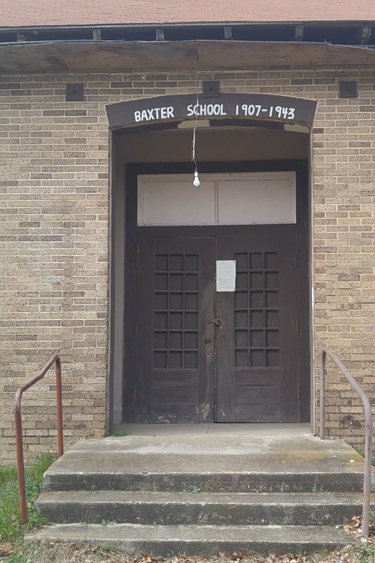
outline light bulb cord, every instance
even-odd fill
[[[194,169],[196,173],[198,170],[197,171],[196,152],[196,124],[194,124],[193,132],[192,147],[192,161],[194,165]]]
[[[194,124],[193,130],[192,143],[192,161],[194,165],[194,179],[193,184],[195,187],[199,187],[200,183],[198,175],[198,167],[196,159],[196,133],[197,127],[198,109],[199,103],[198,80],[198,67],[199,63],[198,50],[197,52],[197,61],[195,81],[195,86],[196,100]]]

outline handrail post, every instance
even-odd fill
[[[21,411],[21,405],[22,391],[19,387],[16,394],[15,409],[15,424],[16,446],[17,472],[18,483],[20,518],[21,524],[25,523],[27,519],[26,490],[25,489],[25,475],[24,464],[23,443],[22,422]]]
[[[325,440],[325,385],[326,371],[325,367],[326,359],[326,353],[323,348],[321,355],[320,370],[320,439]]]
[[[63,433],[62,396],[61,364],[60,358],[58,355],[55,362],[56,376],[56,401],[57,423],[57,441],[58,457],[62,457],[64,449],[63,440]]]
[[[363,402],[365,417],[365,459],[364,463],[365,467],[364,472],[364,485],[363,489],[364,497],[363,506],[362,529],[363,536],[368,540],[369,532],[369,519],[371,504],[371,484],[372,462],[372,415],[370,402],[366,396],[366,401]]]

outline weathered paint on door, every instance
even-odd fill
[[[296,257],[303,247],[298,224],[233,226],[137,227],[135,217],[136,194],[134,189],[128,200],[125,372],[124,387],[124,419],[133,422],[288,422],[308,420],[307,396],[308,376],[307,318],[301,315],[301,308],[306,301],[307,285],[306,269]],[[215,283],[216,260],[236,260],[236,292],[217,293]]]

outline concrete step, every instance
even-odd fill
[[[258,552],[263,553],[271,550],[277,553],[297,553],[336,549],[355,542],[347,535],[342,533],[334,527],[319,526],[305,527],[279,526],[209,526],[205,525],[165,526],[148,526],[133,524],[100,525],[96,524],[61,524],[47,527],[28,535],[26,539],[49,541],[85,542],[122,549],[129,555],[140,555],[146,553],[163,556],[170,556],[183,553],[194,555],[201,553],[211,555],[221,552]]]
[[[296,436],[220,436],[172,436],[131,436],[82,441],[70,450],[46,472],[44,486],[45,490],[90,490],[177,491],[181,492],[189,488],[205,492],[285,492],[360,491],[363,483],[363,460],[349,445],[337,440],[322,441],[312,435]]]
[[[172,491],[181,492],[188,489],[206,492],[251,492],[255,493],[270,492],[310,492],[339,491],[360,492],[363,486],[363,475],[346,473],[307,473],[301,474],[272,472],[274,473],[224,472],[194,473],[178,473],[168,472],[156,473],[152,472],[134,473],[118,471],[115,469],[111,472],[96,470],[81,472],[77,472],[73,471],[61,473],[55,470],[49,470],[45,476],[44,485],[44,491],[75,490],[97,490]]]
[[[261,493],[202,493],[193,490],[189,493],[116,491],[100,490],[102,491],[69,491],[43,492],[37,503],[38,509],[53,522],[82,522],[99,523],[103,520],[120,523],[124,522],[148,525],[196,524],[219,525],[334,525],[349,522],[353,516],[362,514],[362,495],[355,493]]]
[[[309,434],[293,433],[291,429],[287,435],[248,434],[187,435],[131,436],[85,441],[77,444],[49,468],[45,475],[43,492],[38,503],[39,509],[56,524],[33,534],[34,539],[77,541],[87,541],[121,548],[130,554],[144,554],[167,555],[248,551],[302,552],[336,548],[351,543],[351,538],[335,529],[335,525],[347,522],[361,511],[363,475],[363,460],[350,446],[340,441],[322,441]],[[107,527],[98,523],[109,522]]]

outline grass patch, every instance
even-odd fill
[[[359,563],[373,563],[375,559],[375,552],[374,545],[369,544],[356,548],[352,548],[351,552],[355,558],[356,556],[357,558]]]
[[[364,449],[358,446],[349,444],[360,456],[364,458],[365,456]],[[375,452],[373,452],[372,462],[372,466],[375,466]]]
[[[26,494],[28,514],[28,520],[25,526],[21,526],[19,519],[19,504],[18,495],[17,472],[15,466],[0,466],[0,542],[8,541],[13,542],[17,541],[20,537],[25,529],[30,529],[36,526],[46,523],[46,519],[35,509],[35,502],[41,492],[44,473],[56,458],[51,454],[42,454],[37,457],[32,465],[26,468],[25,475]]]
[[[57,542],[43,541],[45,542],[24,542],[16,545],[13,550],[6,558],[6,563],[111,563],[139,563],[151,563],[151,559],[149,557],[141,558],[127,557],[123,552],[104,546],[94,546],[80,543],[74,544],[66,543],[61,541]],[[155,557],[152,561],[152,563],[159,563]]]

